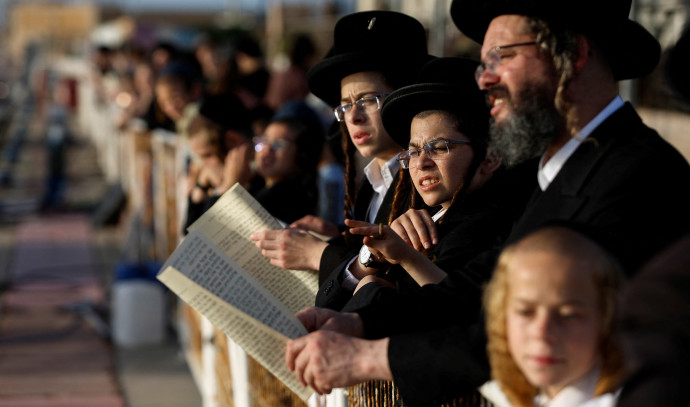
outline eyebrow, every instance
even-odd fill
[[[355,97],[354,101],[355,101],[359,100],[368,96],[372,96],[380,94],[386,92],[369,91],[365,91],[367,92],[361,92],[355,95]],[[349,98],[345,97],[341,97],[341,102],[346,103],[351,103]]]
[[[423,145],[428,144],[435,141],[442,140],[449,140],[443,137],[438,137],[431,140],[424,142]],[[414,142],[409,142],[408,145],[409,147],[413,147],[418,148],[418,144]]]
[[[584,307],[588,304],[579,299],[570,299],[555,305],[559,307],[562,306],[573,306]],[[522,298],[513,295],[512,301],[516,302],[522,305],[533,305],[538,304],[538,301]]]

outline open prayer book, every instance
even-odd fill
[[[274,218],[240,185],[236,184],[229,190],[189,228],[189,233],[164,264],[157,278],[189,305],[204,316],[288,387],[304,400],[313,395],[313,390],[300,384],[294,373],[289,371],[284,361],[286,345],[288,341],[307,334],[306,329],[294,315],[296,311],[313,304],[318,287],[318,275],[312,271],[287,270],[271,265],[269,261],[248,237],[255,232],[278,229],[284,226]]]

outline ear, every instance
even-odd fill
[[[482,161],[476,171],[471,183],[471,189],[475,189],[480,187],[490,179],[493,173],[499,168],[501,164],[501,160],[493,154],[488,153],[484,161]]]
[[[577,54],[576,58],[574,62],[574,69],[576,74],[582,72],[582,71],[592,55],[592,49],[590,44],[590,40],[583,35],[578,34],[576,38],[577,44]]]
[[[486,176],[491,174],[499,168],[501,164],[501,159],[494,154],[488,153],[485,159],[479,166],[477,172],[481,174]]]

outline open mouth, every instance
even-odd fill
[[[435,177],[427,177],[420,179],[418,183],[422,191],[428,191],[432,189],[436,188],[436,186],[440,184],[440,179],[439,179]]]

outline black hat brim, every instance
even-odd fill
[[[488,111],[482,100],[475,98],[462,98],[463,89],[457,86],[437,83],[420,83],[399,89],[387,97],[382,108],[382,120],[384,127],[392,139],[403,148],[407,148],[410,140],[410,129],[413,118],[421,112],[432,110],[439,110],[453,112],[459,116],[466,118],[464,126],[473,123],[478,127],[484,127],[489,120]]]
[[[347,53],[329,57],[315,64],[307,73],[307,83],[311,92],[331,106],[335,107],[341,104],[341,82],[343,78],[355,73],[372,71],[381,73],[392,85],[405,85],[414,82],[419,71],[424,64],[436,57],[427,54],[417,55],[386,54],[383,50],[380,54],[362,53]]]
[[[539,17],[574,29],[592,38],[602,49],[617,80],[640,78],[652,72],[658,64],[661,52],[660,44],[653,35],[638,23],[627,18],[610,18],[584,5],[573,3],[566,11],[561,3],[550,0],[527,0],[518,2],[509,0],[454,0],[451,6],[451,18],[461,32],[473,40],[481,44],[490,22],[497,16],[510,14]]]

